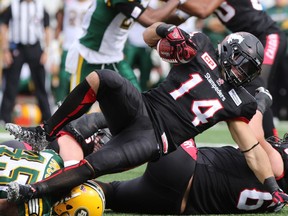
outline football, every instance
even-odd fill
[[[163,38],[159,40],[157,44],[157,51],[162,60],[163,60],[170,63],[179,63],[176,57],[176,52],[174,47],[170,45],[169,41],[165,38]]]

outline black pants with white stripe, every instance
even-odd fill
[[[0,114],[0,118],[6,122],[12,122],[12,112],[15,104],[15,100],[18,93],[18,89],[20,78],[21,69],[24,63],[28,63],[30,70],[32,79],[35,86],[35,95],[38,101],[38,104],[41,111],[42,116],[42,120],[47,120],[51,116],[51,112],[49,103],[48,96],[45,86],[45,78],[46,78],[44,66],[40,62],[40,58],[43,53],[39,42],[34,45],[24,45],[18,44],[14,49],[10,50],[12,52],[13,60],[12,66],[4,70],[5,85],[1,107]]]

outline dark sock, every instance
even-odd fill
[[[66,124],[75,119],[76,119],[88,111],[92,105],[96,100],[96,95],[88,83],[85,78],[85,80],[75,87],[72,91],[66,98],[61,105],[48,121],[47,120],[44,124],[44,128],[46,132],[50,136],[55,136]]]
[[[86,160],[82,160],[77,164],[63,168],[57,171],[47,178],[39,182],[35,183],[31,185],[36,191],[34,195],[34,197],[40,197],[44,195],[56,195],[60,193],[65,194],[69,192],[72,188],[85,182],[88,180],[93,178],[95,173],[94,172],[93,168],[88,164]]]

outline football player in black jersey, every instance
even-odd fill
[[[35,184],[27,185],[12,184],[8,191],[8,197],[10,201],[19,201],[41,196],[68,192],[74,187],[88,180],[110,173],[123,171],[150,161],[156,160],[172,152],[185,141],[190,139],[221,121],[226,121],[233,138],[238,145],[248,164],[259,180],[272,195],[275,203],[280,206],[287,201],[288,197],[279,187],[274,176],[268,156],[247,123],[255,114],[257,107],[256,99],[241,86],[253,79],[260,74],[264,50],[260,41],[254,35],[244,32],[235,33],[226,37],[220,45],[219,53],[216,52],[208,37],[200,32],[190,35],[175,26],[162,23],[156,23],[146,29],[143,35],[147,44],[153,47],[158,44],[158,51],[161,56],[174,63],[167,77],[157,88],[141,93],[128,81],[113,71],[107,70],[99,70],[91,72],[67,97],[51,118],[41,126],[26,128],[14,125],[14,129],[10,130],[17,138],[30,142],[34,148],[45,147],[63,126],[87,112],[93,103],[97,100],[104,115],[112,136],[108,143],[96,152],[87,156],[76,165],[69,166],[52,175],[49,179],[45,179]]]
[[[106,209],[111,209],[116,212],[127,213],[150,214],[177,214],[191,215],[214,214],[240,214],[259,213],[276,212],[280,210],[279,206],[273,204],[272,197],[263,185],[258,180],[248,166],[242,153],[237,149],[231,146],[217,147],[201,147],[197,149],[192,139],[183,143],[177,150],[155,162],[149,162],[143,175],[137,178],[126,181],[116,181],[109,183],[98,182],[104,190],[106,201]],[[271,142],[282,155],[283,160],[277,162],[285,165],[281,175],[277,180],[278,184],[283,188],[285,192],[288,192],[287,176],[288,162],[287,154],[288,146],[288,140],[286,136],[286,139],[280,140],[275,144],[272,138]]]
[[[279,79],[279,70],[277,73],[278,63],[284,59],[287,43],[286,35],[263,9],[261,3],[257,0],[252,1],[250,0],[195,0],[188,0],[181,8],[190,15],[205,18],[214,12],[223,24],[232,32],[236,32],[243,31],[248,32],[256,36],[262,43],[264,47],[264,58],[262,66],[262,71],[260,76],[246,86],[247,90],[254,96],[256,90],[259,86],[263,86],[269,89],[275,101],[277,101],[278,96],[277,79]],[[263,124],[266,138],[272,136],[277,136],[277,131],[273,122],[273,114],[271,109],[268,109],[265,114]]]

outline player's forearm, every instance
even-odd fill
[[[137,20],[140,24],[146,27],[151,25],[156,22],[166,20],[167,16],[170,14],[174,13],[178,6],[180,2],[179,0],[168,0],[164,5],[159,8],[155,9],[148,7],[146,9],[140,16]]]
[[[224,0],[189,0],[187,1],[178,8],[189,14],[192,16],[195,16],[201,18],[206,18],[214,12],[221,4]]]
[[[274,177],[274,173],[273,173],[269,158],[265,151],[261,146],[262,145],[259,145],[244,154],[246,160],[248,165],[253,172],[261,183],[264,183],[265,179],[269,178],[270,177]]]
[[[155,23],[147,28],[145,30],[143,33],[143,38],[145,42],[148,46],[152,47],[156,46],[157,42],[162,38],[156,33],[156,28],[163,22],[158,22],[156,23]]]
[[[258,109],[253,117],[249,123],[250,128],[251,128],[254,133],[260,144],[263,148],[267,154],[269,158],[272,168],[272,170],[274,174],[275,177],[278,177],[282,175],[284,170],[283,161],[282,163],[282,158],[278,151],[276,150],[265,140],[264,133],[262,126],[262,122],[263,116],[262,114]]]
[[[264,183],[265,179],[274,176],[268,155],[266,153],[262,147],[259,143],[250,127],[245,122],[239,121],[233,121],[228,123],[229,129],[233,138],[238,145],[240,149],[240,150],[244,155],[248,165],[253,172],[261,183]]]

